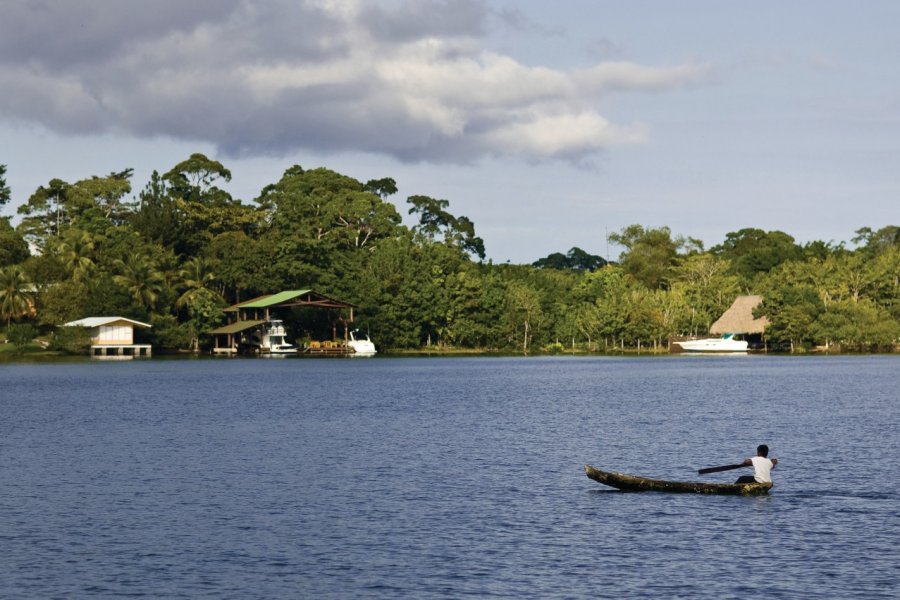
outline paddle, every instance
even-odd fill
[[[736,469],[745,466],[742,462],[741,464],[737,464],[721,466],[699,469],[697,474],[705,474],[718,472]]]

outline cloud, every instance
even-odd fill
[[[64,134],[111,133],[141,137],[161,136],[212,143],[229,155],[281,155],[304,148],[322,152],[362,151],[389,155],[405,161],[468,162],[486,155],[582,161],[610,146],[643,142],[648,137],[646,124],[610,122],[598,109],[606,95],[630,92],[660,92],[706,83],[712,70],[706,65],[647,66],[626,62],[604,62],[571,71],[526,65],[488,48],[485,41],[490,26],[510,21],[480,0],[428,0],[373,4],[357,0],[290,1],[258,3],[236,0],[113,2],[85,0],[16,2],[0,0],[0,90],[0,119],[37,123]]]

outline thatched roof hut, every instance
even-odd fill
[[[738,296],[730,307],[710,328],[710,333],[715,334],[733,333],[748,334],[762,334],[769,323],[766,317],[755,319],[753,315],[753,309],[762,301],[762,297],[758,295]]]

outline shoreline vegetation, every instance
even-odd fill
[[[770,352],[886,353],[900,348],[900,226],[856,229],[850,242],[816,241],[800,244],[786,232],[746,228],[727,233],[721,243],[709,248],[694,238],[636,224],[597,239],[597,248],[610,242],[623,250],[614,263],[576,247],[540,258],[530,264],[493,264],[471,218],[451,213],[449,201],[416,194],[396,203],[397,184],[389,177],[364,182],[326,168],[291,167],[250,201],[234,198],[218,186],[232,179],[223,163],[195,153],[163,173],[155,172],[136,195],[132,194],[131,168],[70,183],[53,177],[26,199],[12,199],[0,163],[0,207],[13,203],[19,217],[0,217],[0,347],[7,337],[16,350],[0,349],[0,357],[56,352],[76,355],[86,353],[89,340],[61,324],[90,316],[121,316],[153,325],[137,341],[153,345],[155,354],[208,351],[212,339],[206,334],[225,323],[224,307],[281,290],[312,289],[355,306],[353,324],[336,309],[296,308],[280,312],[291,341],[329,340],[347,324],[368,333],[382,355],[667,354],[670,338],[703,336],[739,295],[762,296],[752,316],[768,321],[762,340]],[[403,225],[401,210],[412,216],[416,224]]]
[[[508,349],[468,348],[444,348],[397,349],[380,353],[381,358],[419,357],[566,357],[617,357],[633,356],[656,357],[689,354],[682,352],[673,352],[666,346],[652,347],[626,348],[589,349],[582,347],[560,349],[556,348],[546,348],[525,352]],[[73,352],[59,349],[51,350],[43,343],[30,342],[22,349],[7,341],[0,343],[0,363],[37,362],[46,360],[88,358],[88,352]],[[900,352],[900,348],[872,351],[842,350],[838,344],[827,347],[795,348],[792,353],[789,348],[775,349],[755,349],[741,354],[786,356],[847,355],[888,355]],[[118,357],[142,360],[184,358],[200,358],[218,360],[227,360],[234,357],[217,357],[208,352],[183,350],[164,350],[156,353],[151,357]],[[295,358],[330,359],[335,357],[328,357],[298,353]],[[239,358],[260,358],[254,355],[244,355]],[[700,356],[694,352],[691,356]]]

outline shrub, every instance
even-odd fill
[[[48,349],[69,354],[88,354],[91,343],[91,339],[88,329],[84,327],[59,327],[52,335],[49,342]]]
[[[9,326],[7,334],[8,339],[16,348],[17,352],[22,352],[28,344],[30,344],[37,334],[36,328],[32,325],[28,323],[16,323]]]

